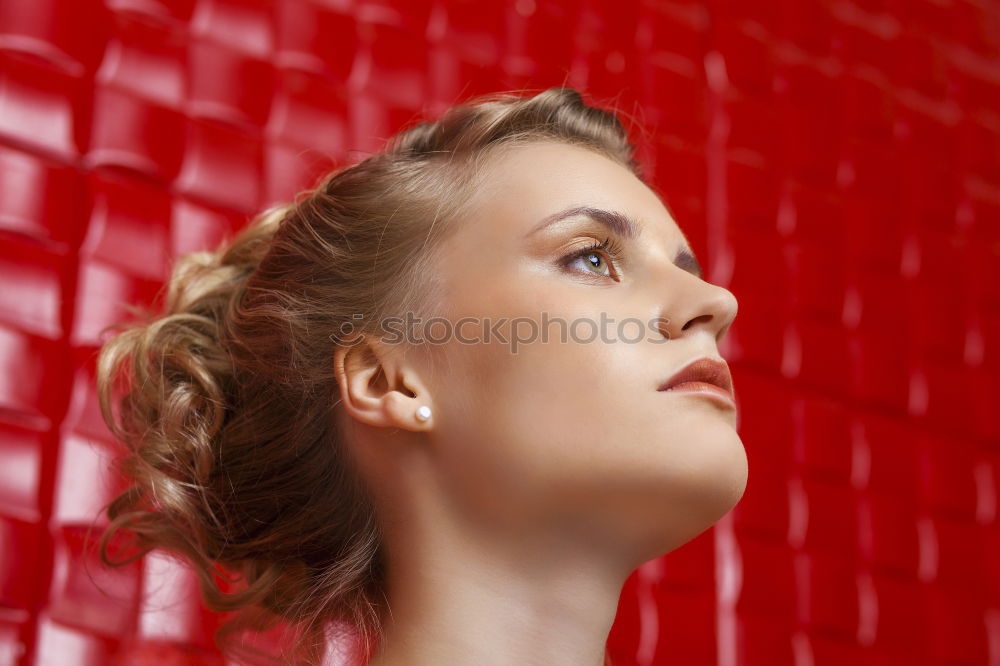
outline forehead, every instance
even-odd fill
[[[508,232],[519,230],[527,234],[542,218],[567,208],[586,206],[618,211],[638,220],[642,227],[642,235],[648,240],[659,239],[671,246],[686,244],[683,233],[657,194],[625,166],[591,149],[552,141],[502,147],[489,157],[483,165],[471,208],[480,215],[495,220],[503,220]]]

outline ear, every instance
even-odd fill
[[[417,418],[417,407],[426,406],[432,409],[429,393],[420,380],[417,371],[406,363],[402,354],[368,335],[363,334],[349,344],[336,346],[334,353],[334,370],[340,391],[341,404],[346,412],[357,421],[380,427],[395,427],[415,431],[429,430],[434,418],[422,421]]]

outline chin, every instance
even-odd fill
[[[676,468],[665,475],[660,475],[654,486],[647,486],[648,494],[641,498],[642,508],[636,507],[630,512],[632,520],[619,517],[619,526],[629,526],[635,530],[632,534],[638,541],[640,550],[645,560],[659,557],[685,544],[709,529],[738,504],[744,493],[747,482],[747,458],[741,446],[734,448],[726,446],[724,454],[720,455],[720,449],[715,449],[716,456],[708,463],[690,469],[687,473],[677,474]]]
[[[748,462],[745,450],[738,436],[734,432],[723,441],[717,442],[718,446],[708,448],[714,456],[712,460],[706,461],[691,480],[684,508],[688,513],[690,520],[680,524],[680,531],[686,535],[685,542],[710,528],[738,504],[746,489],[748,477]]]
[[[717,503],[716,516],[712,522],[716,521],[727,513],[738,504],[745,491],[748,478],[748,461],[745,449],[739,437],[734,432],[731,438],[732,442],[727,442],[726,453],[723,459],[724,463],[718,470],[718,476],[712,484],[716,489]]]

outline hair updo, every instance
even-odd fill
[[[384,150],[354,165],[334,170],[297,201],[269,209],[218,251],[192,253],[178,259],[167,288],[163,312],[124,327],[102,347],[98,363],[99,398],[104,419],[127,451],[115,464],[131,485],[106,508],[110,521],[99,544],[103,563],[118,566],[158,547],[184,559],[195,570],[206,606],[215,611],[241,611],[215,636],[218,647],[228,653],[239,649],[224,638],[236,629],[262,630],[285,620],[300,633],[290,652],[282,652],[290,663],[321,664],[329,627],[344,623],[355,631],[367,656],[382,642],[379,608],[385,598],[380,526],[370,497],[339,438],[332,412],[340,394],[332,367],[333,349],[344,326],[377,335],[377,321],[405,310],[423,312],[435,295],[429,269],[436,244],[462,216],[463,206],[482,179],[484,159],[496,147],[547,139],[590,148],[628,167],[641,178],[626,131],[614,113],[588,106],[573,88],[552,88],[529,98],[506,92],[480,97],[450,109],[436,122],[422,122],[390,138]],[[123,526],[133,536],[137,552],[125,561],[108,558],[108,539]],[[221,587],[216,565],[241,577],[236,592]]]

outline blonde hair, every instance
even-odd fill
[[[205,604],[214,611],[241,611],[215,636],[219,648],[233,655],[240,650],[229,638],[238,629],[264,630],[284,620],[300,632],[290,651],[281,653],[293,663],[321,664],[327,628],[344,622],[358,633],[366,656],[382,643],[379,609],[385,598],[381,532],[371,499],[343,445],[332,415],[339,392],[332,368],[332,349],[345,325],[371,333],[382,318],[407,309],[420,312],[434,300],[435,289],[428,277],[435,246],[462,217],[465,204],[482,179],[484,159],[498,147],[539,140],[559,141],[596,150],[640,174],[626,131],[614,113],[589,106],[573,88],[552,88],[529,97],[507,92],[481,97],[449,109],[437,122],[422,122],[392,137],[383,151],[329,174],[300,200],[265,211],[234,239],[216,251],[181,256],[169,281],[163,312],[126,325],[102,347],[98,364],[99,398],[104,419],[128,450],[115,464],[131,485],[106,508],[110,521],[99,543],[104,564],[121,565],[159,547],[185,559],[197,574]],[[108,556],[108,541],[122,527],[134,535],[136,553],[116,562]],[[217,565],[242,576],[243,588],[229,593],[219,586]]]

